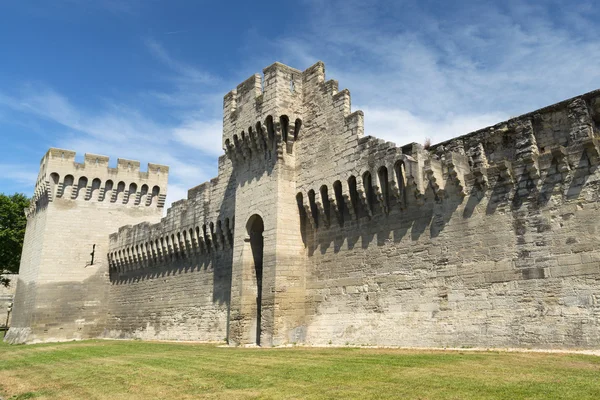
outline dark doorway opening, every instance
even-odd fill
[[[256,298],[256,305],[257,309],[256,318],[256,344],[260,346],[262,310],[262,288],[263,266],[263,240],[264,224],[262,218],[257,215],[253,215],[249,220],[247,226],[248,233],[250,240],[251,247],[254,264],[254,269],[256,280],[257,293]]]

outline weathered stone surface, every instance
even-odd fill
[[[0,326],[10,325],[14,296],[18,279],[18,274],[6,274],[1,276],[10,280],[8,287],[0,285]]]
[[[351,112],[349,90],[339,90],[336,81],[325,79],[325,66],[319,62],[304,72],[276,63],[245,81],[224,97],[223,149],[217,178],[189,190],[187,199],[174,203],[160,222],[156,213],[139,212],[148,208],[97,201],[84,203],[62,197],[30,213],[15,319],[14,341],[24,341],[89,337],[227,341],[233,344],[279,345],[288,343],[447,346],[600,347],[600,244],[598,115],[600,92],[592,92],[427,148],[413,143],[401,147],[364,134],[362,111]],[[83,233],[90,220],[103,255],[98,267],[83,274],[79,264],[55,249],[60,243],[72,243],[73,252],[89,253]],[[53,199],[54,189],[46,189],[41,179],[41,198]],[[82,204],[94,204],[86,214],[77,215]],[[92,218],[105,218],[110,214],[111,225]],[[40,174],[54,172],[48,163]]]
[[[146,220],[159,221],[167,185],[168,167],[150,163],[147,172],[140,172],[139,161],[118,159],[117,168],[109,168],[108,157],[86,154],[84,163],[75,163],[75,152],[52,148],[42,159],[35,191],[30,207],[26,212],[28,218],[11,326],[6,338],[9,342],[28,342],[77,339],[97,336],[105,330],[108,301],[108,263],[106,257],[109,241],[108,234],[124,224]],[[92,265],[92,251],[95,259]]]

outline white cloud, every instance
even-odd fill
[[[181,125],[173,130],[173,134],[176,139],[182,143],[203,151],[211,156],[218,156],[223,154],[221,141],[222,125],[222,120],[211,120],[194,119],[186,121]]]
[[[365,117],[365,131],[373,136],[393,142],[400,146],[414,142],[424,144],[426,139],[430,139],[432,143],[437,143],[453,137],[459,136],[496,123],[503,120],[508,119],[508,115],[500,113],[496,114],[458,115],[448,114],[436,120],[428,119],[417,116],[406,110],[392,108],[388,109],[364,107]]]
[[[179,82],[184,82],[187,84],[201,84],[214,83],[220,80],[219,78],[207,72],[177,60],[170,55],[159,42],[153,39],[147,39],[145,42],[146,46],[153,56],[177,74],[172,77]]]
[[[3,174],[0,174],[0,182],[5,181],[9,181],[16,182],[21,189],[30,188],[33,192],[33,187],[37,179],[38,172],[35,169],[35,165],[19,164],[14,164],[0,163],[0,170]],[[30,192],[25,194],[30,195]],[[4,192],[1,189],[0,192]]]

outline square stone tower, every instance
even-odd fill
[[[346,134],[362,135],[362,112],[350,116],[350,96],[347,90],[338,93],[336,81],[325,82],[325,65],[320,62],[302,72],[277,62],[263,70],[264,78],[256,73],[224,97],[223,146],[233,166],[233,175],[237,183],[235,195],[235,230],[229,327],[229,341],[233,344],[254,343],[267,346],[303,341],[306,333],[305,309],[306,305],[306,250],[302,236],[301,220],[298,216],[298,207],[304,204],[298,196],[297,179],[307,166],[302,164],[318,158],[318,148],[306,148],[299,154],[297,141],[302,138],[305,144],[334,131],[330,143],[345,143]]]
[[[149,164],[147,172],[140,172],[140,162],[119,158],[116,168],[110,168],[108,157],[86,153],[83,164],[75,162],[75,152],[52,147],[42,159],[38,177],[30,207],[26,210],[27,224],[11,327],[5,340],[14,343],[24,343],[78,339],[98,336],[104,330],[108,284],[108,272],[107,259],[109,235],[121,226],[145,221],[158,222],[161,217],[166,194],[169,168],[163,165]]]
[[[251,77],[225,96],[224,102],[223,145],[233,165],[233,173],[237,183],[235,205],[235,235],[234,239],[229,340],[233,343],[253,343],[265,345],[274,345],[288,341],[278,332],[287,332],[289,327],[302,326],[304,287],[303,249],[295,199],[295,181],[296,167],[293,149],[295,139],[300,134],[303,111],[303,81],[302,72],[278,63],[264,69],[264,84],[259,74]]]

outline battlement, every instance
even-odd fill
[[[41,198],[46,202],[51,202],[58,198],[68,200],[99,202],[103,202],[129,206],[151,206],[163,208],[166,197],[169,167],[164,165],[149,163],[146,171],[140,171],[140,162],[135,160],[117,159],[117,168],[110,168],[108,156],[85,153],[84,158],[84,163],[75,162],[76,155],[74,151],[56,148],[51,148],[40,161],[40,169],[33,196],[28,212],[29,216],[38,208]]]
[[[159,265],[175,265],[179,260],[197,258],[205,261],[226,251],[231,251],[233,246],[234,224],[234,210],[228,202],[232,200],[224,192],[226,183],[217,178],[189,189],[187,198],[173,202],[159,223],[151,224],[145,222],[135,225],[121,226],[117,232],[110,235],[110,243],[108,256],[113,277],[120,279],[132,271],[143,270],[150,266]]]
[[[248,160],[258,153],[260,159],[270,159],[275,154],[279,160],[285,154],[293,154],[294,144],[302,139],[301,130],[305,121],[319,117],[314,113],[319,110],[328,117],[329,130],[337,133],[355,135],[359,138],[363,133],[363,114],[359,111],[351,113],[351,97],[348,89],[339,90],[337,81],[333,80],[325,81],[325,67],[321,61],[303,71],[276,62],[263,70],[263,76],[255,74],[250,77],[224,96],[223,135],[223,148],[228,156],[234,163]]]
[[[286,114],[291,118],[301,116],[304,96],[310,95],[310,91],[316,91],[325,80],[325,65],[320,61],[303,71],[301,71],[277,62],[263,69],[263,77],[259,74],[255,74],[250,77],[224,96],[223,108],[224,132],[223,142],[237,132],[232,131],[237,122],[244,121],[263,121],[268,114],[274,116]]]
[[[328,228],[337,215],[338,221],[343,221],[343,209],[354,219],[371,218],[376,214],[387,215],[395,208],[398,213],[410,206],[420,207],[429,202],[452,198],[460,204],[466,195],[479,199],[492,192],[494,202],[519,205],[525,202],[542,203],[554,193],[556,186],[563,186],[564,200],[575,196],[579,186],[591,180],[600,164],[600,91],[593,91],[432,146],[427,149],[415,143],[401,147],[370,136],[360,138],[352,154],[344,154],[349,168],[329,177],[315,177],[299,185],[297,197],[300,214],[315,228]]]
[[[109,157],[101,155],[86,153],[84,155],[84,162],[80,163],[76,162],[76,152],[58,148],[50,148],[40,161],[40,173],[47,172],[49,168],[61,169],[68,168],[79,170],[97,171],[115,174],[130,174],[132,175],[139,174],[139,179],[152,179],[155,175],[157,180],[162,175],[168,175],[169,167],[164,165],[148,163],[146,172],[140,171],[140,162],[136,160],[123,159],[121,158],[117,159],[117,167],[113,168],[109,167]]]
[[[110,235],[110,249],[108,257],[111,272],[122,276],[131,271],[143,269],[156,265],[161,265],[175,263],[179,260],[200,257],[212,257],[223,251],[231,250],[233,243],[233,219],[226,218],[180,228],[165,230],[164,223],[153,224],[143,223],[133,226],[129,225],[121,227],[118,232]]]
[[[280,116],[285,115],[291,121],[301,117],[303,102],[302,86],[303,82],[303,72],[280,63],[275,63],[263,70],[264,79],[259,74],[255,74],[250,77],[224,96],[223,133],[223,148],[227,151],[227,147],[232,145],[243,136],[249,136],[254,129],[261,126],[269,115],[277,124]],[[276,139],[282,141],[279,135]]]

